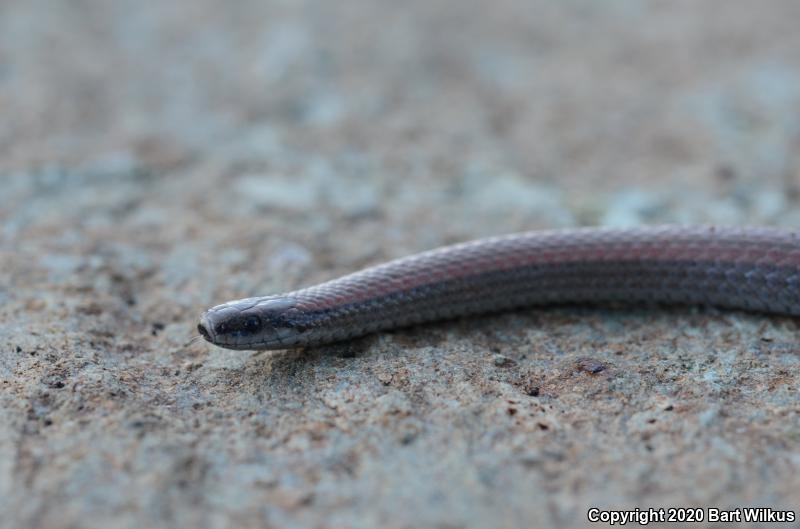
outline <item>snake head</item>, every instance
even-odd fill
[[[299,311],[296,309],[294,299],[283,297],[273,298],[249,298],[230,302],[211,308],[202,315],[197,328],[199,333],[209,342],[228,349],[279,349],[298,345],[300,336],[306,331],[305,327],[298,322]]]

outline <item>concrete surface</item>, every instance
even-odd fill
[[[227,299],[292,289],[410,252],[490,234],[547,227],[672,222],[800,226],[800,2],[786,1],[415,1],[63,2],[0,2],[0,521],[8,528],[272,527],[279,528],[504,528],[585,525],[588,507],[755,506],[800,507],[800,329],[794,319],[696,309],[610,310],[575,308],[527,311],[415,328],[312,351],[232,352],[191,341],[199,312]]]

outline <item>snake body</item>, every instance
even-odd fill
[[[774,228],[726,228],[703,226],[658,226],[627,229],[591,228],[531,232],[490,238],[448,246],[382,264],[314,286],[282,294],[237,300],[213,307],[203,314],[197,329],[210,342],[229,349],[279,349],[326,344],[380,331],[433,321],[537,305],[615,303],[701,305],[800,316],[800,239],[796,232]]]

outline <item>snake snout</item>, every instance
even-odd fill
[[[205,318],[204,318],[197,324],[197,329],[204,339],[210,342],[213,342],[212,338],[207,325]]]

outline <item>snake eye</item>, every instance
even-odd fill
[[[261,321],[259,317],[255,315],[251,315],[246,318],[243,325],[245,330],[249,332],[255,332],[259,330],[261,325]]]

